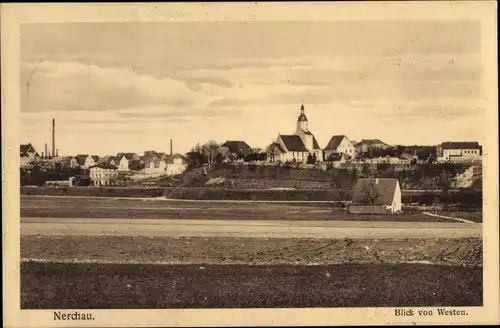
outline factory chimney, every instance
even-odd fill
[[[45,158],[45,156],[48,156],[48,152],[47,143],[45,143],[45,151],[44,153],[45,155],[41,157]]]
[[[172,157],[173,153],[173,142],[171,138],[170,140],[170,154]]]
[[[55,147],[55,120],[53,117],[52,124],[52,154],[54,157],[56,152]]]

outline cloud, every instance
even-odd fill
[[[184,82],[169,77],[157,78],[149,75],[139,74],[132,69],[126,68],[107,68],[94,65],[86,65],[74,62],[51,62],[43,61],[36,63],[27,63],[22,66],[21,73],[21,108],[23,112],[51,111],[107,111],[133,107],[156,106],[162,105],[180,108],[195,106],[202,106],[212,99],[209,95],[192,89]]]

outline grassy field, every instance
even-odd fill
[[[363,221],[400,221],[429,222],[448,221],[445,219],[432,217],[417,213],[411,214],[407,213],[396,215],[353,215],[339,208],[340,204],[322,203],[250,203],[182,202],[151,199],[150,200],[100,198],[93,199],[68,197],[64,198],[40,197],[32,197],[22,196],[21,201],[21,217],[67,217],[90,218],[94,217],[105,218],[131,218],[144,219],[148,218],[183,219],[241,219],[306,220],[340,220]]]
[[[429,238],[413,239],[349,239],[327,240],[292,238],[288,239],[274,238],[231,238],[173,237],[69,236],[21,236],[21,257],[27,259],[43,259],[47,261],[73,261],[127,263],[159,263],[240,264],[269,264],[273,265],[284,264],[331,264],[354,263],[394,264],[409,262],[431,263],[447,265],[482,266],[482,240],[477,238],[461,239],[433,239]]]
[[[216,200],[260,200],[275,201],[279,200],[300,201],[346,201],[351,200],[351,190],[347,189],[325,188],[286,190],[258,189],[240,188],[206,187],[181,187],[177,188],[165,187],[45,187],[31,187],[21,186],[21,195],[46,196],[76,196],[99,197],[138,197],[149,198],[165,196],[175,199]],[[482,203],[482,191],[465,190],[451,190],[444,203],[467,203],[475,206]],[[411,203],[418,202],[429,205],[434,202],[440,193],[420,190],[402,190],[402,203]]]
[[[123,265],[32,263],[26,262],[21,264],[21,309],[94,309],[199,308],[323,307],[452,306],[482,306],[482,268],[407,264],[348,264],[320,266],[279,265],[275,266],[221,265]]]

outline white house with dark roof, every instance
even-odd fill
[[[141,160],[139,156],[135,153],[118,153],[116,157],[116,158],[118,162],[118,170],[121,171],[130,171],[132,167],[133,162],[136,162]]]
[[[390,147],[392,147],[379,139],[363,139],[359,142],[358,142],[354,145],[358,153],[366,153],[373,149],[386,149]]]
[[[482,148],[478,142],[444,142],[437,147],[437,160],[440,162],[467,162],[480,161],[482,158]]]
[[[276,141],[282,151],[279,156],[279,160],[282,162],[292,161],[299,162],[306,162],[310,153],[309,152],[299,135],[279,135]]]
[[[76,162],[80,168],[85,168],[85,164],[86,160],[87,159],[89,155],[87,154],[79,154],[75,156]]]
[[[187,160],[182,155],[178,154],[175,154],[165,159],[167,165],[166,168],[166,174],[169,175],[175,175],[182,174],[187,168]]]
[[[330,156],[336,154],[344,154],[351,158],[356,158],[356,149],[352,143],[347,136],[343,135],[333,135],[328,144],[324,150],[324,154],[325,160],[329,160]]]
[[[107,155],[100,158],[97,164],[103,164],[115,166],[118,166],[118,162],[115,156],[114,156]]]
[[[104,163],[100,163],[89,168],[90,177],[92,181],[95,186],[111,186],[116,184],[118,179],[118,167]]]
[[[309,131],[307,118],[305,114],[305,109],[303,103],[301,107],[301,112],[298,118],[295,134],[289,135],[284,135],[280,134],[276,140],[276,144],[279,144],[280,148],[279,160],[283,162],[289,161],[302,162],[307,162],[309,156],[313,156],[318,161],[323,161],[323,151],[320,147],[315,137],[311,131]]]
[[[31,143],[27,144],[21,144],[20,147],[20,156],[21,166],[25,166],[29,164],[31,162],[35,160],[39,157],[39,155],[34,148]]]
[[[166,174],[167,163],[165,159],[154,158],[145,162],[145,166],[144,171],[147,174]]]
[[[280,142],[274,141],[276,142],[273,142],[266,148],[267,158],[269,162],[273,163],[278,161],[282,161],[282,154],[287,152],[283,149]]]
[[[223,147],[227,147],[230,153],[236,156],[236,157],[241,156],[244,158],[250,154],[252,153],[252,149],[245,141],[235,140],[229,140],[220,146]]]
[[[367,179],[358,179],[354,188],[352,202],[349,206],[349,213],[360,214],[391,214],[401,212],[402,208],[402,193],[398,179],[386,178],[369,178]]]

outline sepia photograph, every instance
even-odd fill
[[[3,194],[19,218],[2,216],[17,223],[8,236],[16,234],[16,244],[9,248],[16,256],[18,310],[43,310],[45,322],[58,326],[103,324],[100,310],[319,309],[388,309],[381,324],[404,319],[415,324],[421,320],[474,322],[473,311],[498,305],[498,296],[485,300],[487,288],[498,287],[498,248],[490,264],[486,264],[485,234],[498,247],[498,153],[497,128],[496,66],[485,59],[497,45],[485,46],[495,32],[478,17],[440,15],[411,19],[410,3],[400,5],[406,15],[377,18],[374,3],[359,11],[362,19],[353,17],[362,3],[257,3],[165,4],[162,19],[149,19],[154,5],[138,5],[133,18],[119,21],[110,12],[120,4],[102,6],[113,19],[92,20],[88,14],[97,13],[101,3],[81,11],[71,10],[72,19],[30,20],[19,23],[16,38],[15,79],[9,80],[18,110],[8,108],[10,135],[9,163],[1,166],[12,176]],[[338,10],[351,14],[315,18],[312,12]],[[483,11],[496,10],[496,4],[478,1]],[[487,287],[487,268],[497,272]],[[2,57],[2,83],[7,64]],[[272,18],[283,7],[283,18]],[[465,2],[456,11],[467,12]],[[330,317],[329,325],[340,324]]]

